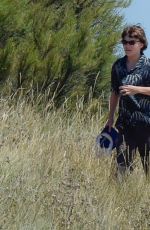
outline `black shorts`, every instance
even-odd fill
[[[119,132],[119,137],[117,141],[116,147],[117,151],[117,162],[120,166],[124,166],[130,168],[128,169],[132,170],[132,168],[134,157],[136,153],[136,151],[137,149],[139,153],[141,158],[145,173],[147,173],[149,169],[150,148],[150,128],[149,126],[145,127],[141,126],[136,126],[138,127],[125,127],[124,130]]]

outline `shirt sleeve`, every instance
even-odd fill
[[[119,95],[119,89],[120,83],[119,85],[118,75],[116,69],[117,68],[116,64],[113,64],[111,72],[111,92],[113,92],[117,95]]]
[[[146,87],[150,87],[150,66],[148,66],[147,70],[145,72],[146,77],[144,83],[144,84]]]

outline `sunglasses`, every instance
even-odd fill
[[[128,45],[126,44],[132,45],[136,45],[134,44],[141,41],[135,40],[126,41],[128,40],[123,40],[120,42],[124,45]]]

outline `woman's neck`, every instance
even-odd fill
[[[132,57],[134,56],[130,57],[132,56],[128,57],[127,55],[127,60],[126,65],[128,72],[136,67],[136,65],[139,60],[141,55],[137,55],[139,56],[136,56]]]
[[[127,56],[127,63],[134,64],[136,64],[140,58],[141,56],[141,54],[140,54],[136,56]]]

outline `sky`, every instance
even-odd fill
[[[145,55],[150,58],[150,21],[150,0],[133,0],[130,6],[124,10],[123,9],[123,13],[125,17],[125,22],[129,24],[140,24],[144,28],[146,35],[149,44],[147,50],[144,51]]]

